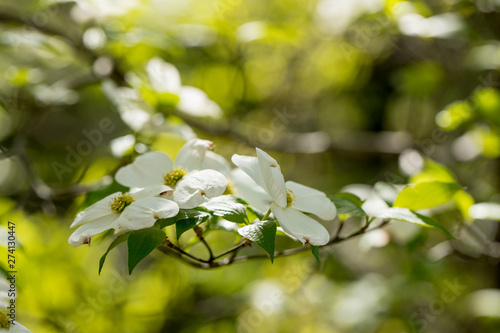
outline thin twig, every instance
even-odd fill
[[[160,245],[160,246],[156,248],[161,252],[165,254],[173,257],[180,260],[185,263],[197,268],[201,268],[205,269],[210,268],[209,264],[197,261],[195,261],[188,259],[181,254],[181,253],[177,252],[172,248],[165,245]]]
[[[160,246],[159,249],[163,252],[170,255],[174,253],[176,257],[193,266],[199,268],[208,269],[226,266],[235,263],[252,260],[269,258],[269,254],[262,254],[246,256],[236,256],[237,251],[248,244],[248,240],[244,239],[241,243],[214,257],[213,261],[211,262],[205,260],[192,255],[186,252],[170,243],[166,243],[170,251],[165,251],[165,246]],[[377,227],[369,230],[365,227],[345,238],[334,237],[329,243],[318,247],[321,248],[340,243],[366,233],[383,227],[388,224],[389,220],[385,220]],[[310,248],[306,246],[274,252],[274,257],[282,257],[308,251]],[[230,257],[222,260],[214,261],[230,253],[234,254]],[[186,255],[196,261],[196,262],[183,257],[182,254]],[[173,250],[177,251],[179,253],[175,253]]]
[[[193,229],[201,243],[205,246],[209,253],[209,260],[208,260],[210,263],[214,261],[215,258],[214,257],[213,252],[211,248],[203,236],[203,229],[198,227],[193,228]]]
[[[246,246],[249,246],[250,244],[248,240],[249,239],[243,238],[243,240],[238,244],[220,254],[214,257],[214,260],[218,259],[226,255],[231,253],[236,254],[239,249]]]
[[[175,245],[166,239],[164,244],[169,248],[170,248],[181,254],[191,258],[196,261],[203,263],[209,263],[210,261],[200,258],[188,252],[187,252],[180,248]]]

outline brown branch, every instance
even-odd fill
[[[200,258],[190,253],[185,251],[179,247],[178,247],[172,243],[167,239],[165,239],[164,245],[159,246],[165,246],[180,254],[188,257],[198,262],[203,263],[210,263],[210,261]]]
[[[160,245],[160,246],[156,248],[161,252],[165,254],[180,260],[185,263],[191,266],[198,268],[204,268],[202,269],[210,268],[209,264],[203,262],[195,261],[188,259],[185,257],[180,253],[175,251],[171,248],[165,245]]]
[[[251,260],[270,258],[268,254],[263,254],[244,256],[236,256],[237,251],[243,247],[251,244],[245,237],[241,243],[216,256],[210,261],[199,258],[187,252],[186,252],[167,241],[167,246],[163,245],[157,248],[162,252],[168,255],[171,255],[196,268],[209,269],[225,266],[235,263]],[[385,220],[377,227],[369,230],[365,227],[345,238],[339,238],[337,235],[326,244],[318,248],[323,248],[343,242],[376,229],[381,228],[388,224],[389,220]],[[281,257],[300,253],[309,250],[310,248],[306,246],[274,252],[274,257]],[[232,257],[217,261],[215,260],[232,253]],[[184,255],[194,260],[191,260],[183,256]]]
[[[244,237],[240,243],[218,255],[214,257],[214,260],[218,259],[222,257],[231,253],[233,253],[233,260],[237,253],[242,247],[249,246],[251,245],[250,241],[246,238]]]
[[[211,248],[204,238],[203,235],[203,229],[199,227],[194,227],[193,229],[201,243],[205,246],[209,254],[209,260],[208,260],[210,263],[214,261],[214,257],[213,252]]]

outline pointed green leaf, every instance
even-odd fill
[[[417,183],[433,181],[437,181],[449,183],[454,183],[456,182],[455,178],[451,172],[447,167],[432,160],[428,158],[425,159],[424,169],[420,172],[412,176],[409,181],[411,183]]]
[[[213,215],[219,216],[230,222],[249,224],[246,207],[242,203],[238,203],[233,197],[229,196],[220,196],[222,197],[215,198],[204,204],[205,208],[213,213]]]
[[[401,207],[415,210],[431,208],[449,202],[457,191],[461,190],[461,187],[455,183],[451,183],[434,181],[416,183],[415,185],[410,185],[402,190],[397,197],[394,203],[394,207]]]
[[[176,234],[177,240],[179,240],[181,235],[185,232],[193,228],[199,224],[197,219],[193,218],[189,219],[187,219],[176,222]]]
[[[337,215],[351,215],[363,217],[367,215],[361,207],[362,201],[356,196],[352,194],[348,193],[340,193],[336,195],[328,198],[333,202],[337,209]]]
[[[310,244],[311,250],[312,253],[317,260],[318,261],[320,261],[319,253],[319,249],[318,246],[317,246]]]
[[[168,226],[175,224],[176,220],[175,221],[175,217],[171,217],[173,218],[162,219],[158,219],[155,224],[155,227],[162,229]]]
[[[178,240],[183,233],[192,228],[206,221],[211,215],[208,213],[199,210],[191,209],[187,209],[185,210],[181,210],[175,218],[176,222],[175,221],[176,227],[176,236]]]
[[[430,218],[414,212],[406,208],[389,208],[379,211],[376,216],[377,218],[386,219],[393,219],[416,224],[427,227],[432,227],[440,230],[450,237],[455,238],[451,233],[442,226],[432,219]]]
[[[150,253],[157,247],[163,243],[166,236],[165,232],[160,229],[154,228],[149,228],[131,232],[128,238],[128,260],[129,274],[131,274],[136,265],[141,261]]]
[[[127,240],[130,234],[130,232],[128,232],[120,235],[112,241],[107,250],[104,254],[100,259],[99,264],[99,269],[98,274],[100,275],[103,266],[107,256],[110,251],[117,246]]]
[[[275,241],[277,227],[275,221],[260,221],[250,224],[238,229],[238,233],[242,236],[245,237],[251,241],[255,242],[269,254],[272,263],[274,259]]]

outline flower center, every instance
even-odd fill
[[[114,198],[109,204],[110,208],[113,213],[118,214],[122,213],[125,208],[135,201],[133,197],[129,194],[128,193],[124,193]]]
[[[295,199],[295,195],[294,194],[291,190],[287,189],[286,193],[287,195],[287,207],[290,207]]]
[[[163,176],[164,181],[164,185],[171,187],[174,187],[178,181],[182,179],[187,173],[185,170],[180,167],[169,172]]]
[[[2,328],[9,329],[11,325],[9,321],[9,319],[4,311],[0,311],[0,328]]]
[[[227,185],[225,190],[223,194],[224,195],[235,195],[236,193],[236,189],[233,183],[229,180],[227,180]]]

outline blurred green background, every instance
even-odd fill
[[[18,321],[35,332],[319,332],[500,332],[500,235],[497,222],[479,221],[461,227],[453,242],[437,232],[410,226],[389,229],[324,249],[319,263],[308,253],[276,259],[273,265],[265,260],[240,263],[213,270],[194,269],[158,252],[145,259],[129,278],[126,268],[126,249],[120,248],[109,256],[101,277],[97,275],[98,261],[110,241],[93,241],[92,247],[72,248],[67,242],[71,221],[84,204],[98,200],[111,186],[113,171],[150,147],[175,155],[185,141],[194,136],[215,141],[217,152],[228,158],[234,153],[251,154],[255,145],[267,150],[280,161],[285,177],[332,194],[353,183],[372,185],[379,181],[403,183],[421,167],[425,156],[447,165],[477,201],[500,201],[500,76],[500,2],[496,0],[383,1],[375,0],[274,0],[193,0],[189,1],[133,0],[20,1],[0,0],[0,222],[15,221],[18,240]],[[150,59],[158,57],[178,68],[182,85],[202,89],[173,93],[155,93],[146,67]],[[206,238],[218,250],[223,250],[235,237],[220,231]],[[459,223],[459,215],[447,212],[438,216],[443,224]],[[89,145],[88,134],[100,132]]]

